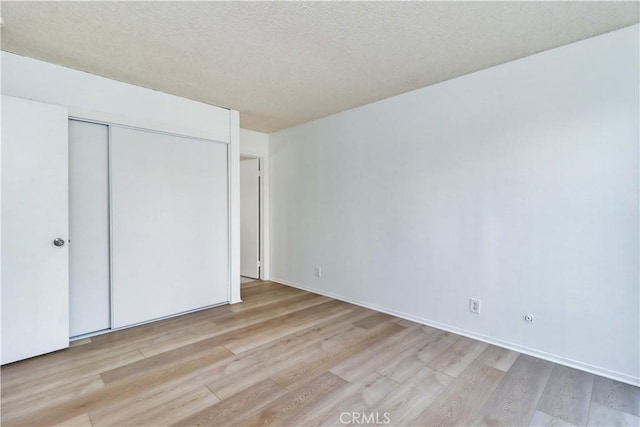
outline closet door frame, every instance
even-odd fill
[[[108,126],[108,184],[109,206],[109,272],[110,312],[110,329],[74,337],[75,340],[136,326],[207,309],[230,303],[231,299],[232,269],[232,246],[231,215],[232,211],[231,188],[231,151],[230,143],[222,141],[183,134],[121,124],[83,116],[70,114],[67,120],[72,120]],[[227,231],[227,268],[226,301],[199,308],[169,315],[159,318],[151,319],[134,324],[120,327],[114,327],[113,274],[113,216],[111,199],[112,195],[112,144],[111,127],[117,127],[170,136],[191,139],[211,143],[222,144],[226,146],[226,185],[227,221],[226,225]]]

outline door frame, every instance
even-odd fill
[[[109,238],[110,246],[109,251],[110,317],[111,323],[108,329],[73,337],[72,341],[78,340],[111,332],[171,318],[225,304],[233,304],[240,301],[234,301],[233,297],[235,293],[234,288],[233,250],[232,203],[232,157],[233,143],[199,136],[193,136],[186,132],[158,130],[151,127],[146,127],[147,123],[143,122],[132,124],[124,124],[120,122],[119,117],[107,115],[94,111],[81,109],[76,111],[70,108],[67,119],[67,123],[71,120],[101,125],[106,125],[109,129],[108,141],[109,183]],[[113,324],[113,294],[112,271],[112,250],[111,243],[112,239],[111,184],[111,127],[118,127],[172,136],[188,138],[227,145],[227,226],[229,239],[228,244],[228,259],[227,302],[220,304],[216,304],[166,316],[161,318],[148,320],[136,324],[116,328]],[[237,277],[237,285],[239,290],[239,277]]]

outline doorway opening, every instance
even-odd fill
[[[258,280],[262,277],[262,259],[263,252],[262,243],[262,159],[253,157],[241,156],[240,163],[240,250],[241,254],[240,267],[241,283]]]

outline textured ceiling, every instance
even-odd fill
[[[196,100],[239,110],[242,127],[265,132],[272,132],[344,110],[637,23],[639,19],[639,2],[210,2],[3,2],[0,9],[4,23],[0,47],[4,50]]]

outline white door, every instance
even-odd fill
[[[259,224],[260,206],[259,201],[260,197],[259,182],[259,159],[247,159],[240,162],[240,187],[241,205],[240,209],[241,215],[241,228],[240,232],[241,244],[241,253],[240,272],[241,276],[252,278],[259,279],[259,237],[260,229]]]
[[[21,99],[2,96],[2,249],[2,344],[1,359],[4,364],[68,347],[69,330],[68,247],[68,117],[66,108]]]
[[[227,144],[110,126],[110,142],[112,249],[112,325],[117,328],[229,301],[229,251],[227,159]]]
[[[73,337],[110,328],[109,239],[108,126],[98,124],[69,120],[69,272],[70,336]]]

